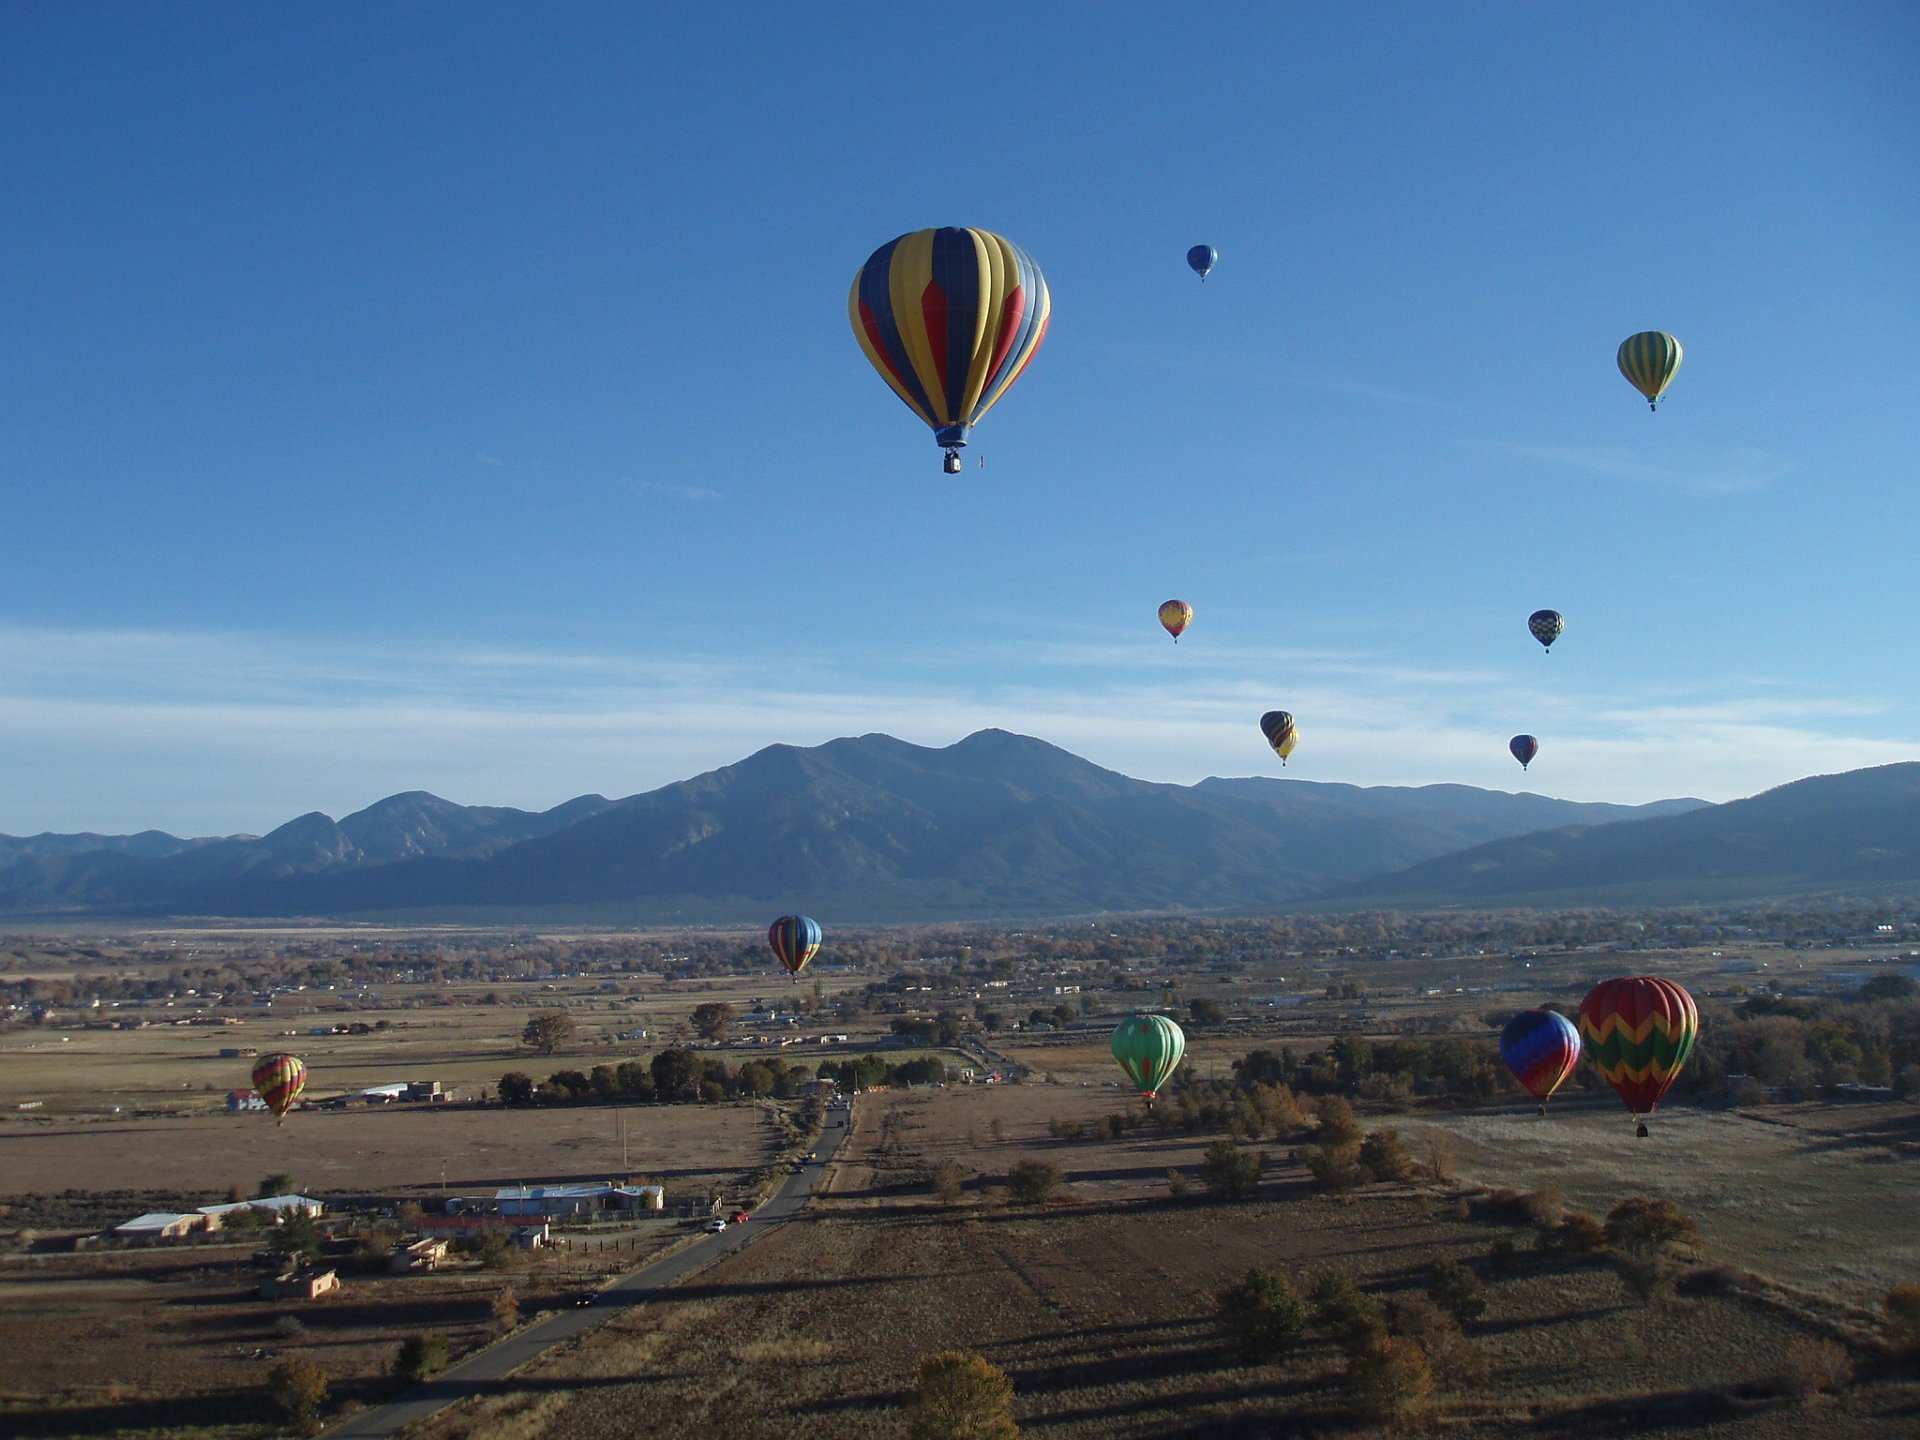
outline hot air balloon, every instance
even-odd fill
[[[1200,244],[1191,247],[1187,254],[1187,263],[1204,282],[1217,260],[1217,252],[1211,245]]]
[[[1271,711],[1263,715],[1259,725],[1270,746],[1281,759],[1284,765],[1298,743],[1298,731],[1291,713],[1283,711]]]
[[[799,915],[786,915],[773,922],[769,930],[769,943],[776,958],[797,981],[797,975],[819,950],[822,938],[821,928],[814,919]]]
[[[1573,1071],[1581,1053],[1580,1032],[1572,1021],[1552,1010],[1538,1009],[1517,1013],[1504,1028],[1499,1041],[1502,1059],[1525,1089],[1539,1102],[1539,1114],[1546,1115],[1546,1102]]]
[[[1651,331],[1636,334],[1623,341],[1617,353],[1617,363],[1621,373],[1648,401],[1650,410],[1657,410],[1658,402],[1679,368],[1682,358],[1682,347],[1676,338],[1663,332]]]
[[[305,1088],[307,1077],[307,1068],[303,1061],[291,1055],[276,1053],[262,1057],[252,1071],[252,1083],[255,1094],[276,1117],[276,1124],[281,1123]]]
[[[1184,1052],[1184,1034],[1176,1022],[1162,1014],[1136,1014],[1122,1021],[1111,1034],[1111,1050],[1115,1059],[1149,1104],[1180,1062]]]
[[[1159,608],[1158,613],[1159,621],[1177,643],[1179,637],[1191,622],[1194,614],[1192,606],[1186,602],[1177,599],[1165,601]]]
[[[1509,743],[1509,749],[1515,759],[1521,763],[1524,771],[1529,766],[1532,759],[1536,757],[1539,749],[1539,743],[1533,735],[1522,734],[1513,736]]]
[[[1564,630],[1564,618],[1559,612],[1548,609],[1534,611],[1528,618],[1528,628],[1533,637],[1549,652],[1551,646]]]
[[[1645,1117],[1652,1113],[1671,1086],[1694,1048],[1699,1028],[1698,1010],[1690,994],[1675,982],[1655,977],[1625,977],[1606,980],[1591,990],[1579,1006],[1579,1028],[1584,1045],[1605,1078],[1636,1119],[1636,1135],[1647,1136]]]
[[[978,229],[945,227],[906,234],[877,249],[855,277],[848,302],[852,326],[864,353],[889,386],[934,432],[935,442],[944,448],[946,473],[960,473],[960,451],[974,426],[1023,372],[1045,337],[1050,318],[1050,295],[1044,277],[1030,256],[1002,236]]]

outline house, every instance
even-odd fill
[[[283,1299],[312,1300],[340,1289],[337,1273],[333,1268],[315,1268],[287,1272],[261,1280],[259,1288],[261,1298],[269,1300]]]
[[[239,1113],[247,1111],[265,1111],[268,1107],[251,1088],[230,1091],[227,1097],[226,1106],[228,1113]]]
[[[503,1216],[577,1217],[603,1213],[628,1214],[663,1211],[665,1190],[658,1186],[568,1185],[536,1187],[509,1187],[497,1191],[495,1197],[498,1213]]]
[[[167,1212],[152,1212],[137,1217],[114,1228],[111,1234],[134,1243],[160,1243],[165,1241],[181,1239],[191,1234],[217,1228],[219,1223],[202,1214],[186,1214]]]
[[[390,1270],[395,1273],[405,1273],[434,1270],[447,1259],[449,1243],[445,1238],[426,1237],[411,1243],[396,1246],[391,1255]]]
[[[259,1053],[257,1047],[224,1047],[219,1050],[219,1058],[226,1059],[233,1059],[257,1057]]]
[[[406,1082],[403,1098],[409,1101],[443,1102],[449,1097],[443,1090],[441,1082],[434,1080]]]
[[[222,1218],[232,1212],[249,1209],[262,1212],[276,1225],[282,1223],[294,1213],[303,1213],[310,1218],[318,1218],[325,1210],[324,1202],[298,1195],[280,1195],[202,1207],[195,1213],[211,1219],[213,1223],[209,1228],[217,1228]]]

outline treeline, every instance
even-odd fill
[[[846,1091],[946,1081],[947,1065],[936,1056],[921,1057],[895,1065],[871,1054],[844,1061],[823,1061],[815,1068],[774,1059],[752,1059],[732,1068],[723,1060],[682,1049],[668,1049],[643,1062],[639,1060],[595,1066],[591,1071],[559,1070],[542,1081],[519,1070],[503,1074],[496,1091],[502,1103],[515,1106],[571,1104],[584,1102],[683,1103],[765,1098],[796,1099],[816,1080],[830,1080]]]

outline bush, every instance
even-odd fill
[[[1366,1178],[1359,1162],[1360,1148],[1353,1144],[1339,1145],[1316,1144],[1307,1150],[1306,1161],[1315,1189],[1323,1192],[1338,1193],[1353,1189]]]
[[[1404,1181],[1413,1175],[1415,1167],[1413,1158],[1398,1131],[1387,1129],[1368,1134],[1358,1150],[1358,1166],[1370,1182]]]
[[[1352,1353],[1349,1360],[1344,1387],[1358,1410],[1368,1419],[1382,1420],[1413,1416],[1425,1407],[1433,1386],[1432,1369],[1423,1350],[1407,1337],[1381,1336]]]
[[[1014,1440],[1019,1431],[1010,1414],[1014,1391],[1005,1373],[975,1352],[951,1351],[926,1357],[919,1366],[907,1406],[908,1431],[914,1440]]]
[[[1512,1238],[1502,1237],[1495,1240],[1489,1248],[1487,1263],[1490,1269],[1503,1274],[1510,1273],[1518,1263],[1518,1249]]]
[[[520,1298],[512,1284],[506,1284],[495,1292],[490,1302],[490,1314],[495,1330],[504,1334],[516,1327],[520,1318]]]
[[[327,1373],[311,1361],[299,1356],[289,1356],[277,1361],[268,1374],[267,1387],[276,1405],[290,1417],[298,1434],[307,1435],[318,1432],[320,1415],[328,1397],[330,1382]]]
[[[304,1324],[298,1317],[288,1314],[283,1314],[276,1319],[273,1328],[275,1336],[282,1339],[295,1339],[305,1334],[306,1328]]]
[[[1441,1260],[1430,1266],[1426,1291],[1433,1303],[1461,1322],[1473,1320],[1484,1314],[1487,1304],[1483,1285],[1478,1276],[1457,1261]]]
[[[1565,1215],[1558,1229],[1559,1247],[1566,1254],[1576,1256],[1588,1256],[1598,1253],[1606,1247],[1607,1239],[1605,1229],[1594,1217],[1578,1212]]]
[[[1697,1244],[1698,1232],[1695,1223],[1670,1200],[1635,1196],[1621,1201],[1609,1211],[1604,1232],[1607,1245],[1617,1252],[1637,1259],[1663,1255],[1673,1246]]]
[[[446,1337],[435,1333],[421,1332],[409,1336],[401,1343],[393,1368],[395,1379],[413,1384],[429,1378],[445,1368],[449,1358],[449,1346]]]
[[[1258,1191],[1263,1160],[1259,1153],[1240,1149],[1229,1140],[1219,1140],[1208,1147],[1202,1167],[1204,1181],[1210,1193],[1222,1201],[1240,1201],[1254,1198]]]
[[[1521,1210],[1528,1222],[1541,1229],[1551,1230],[1558,1227],[1565,1217],[1564,1193],[1556,1187],[1547,1187],[1522,1195],[1520,1202]]]
[[[1428,1300],[1406,1298],[1394,1302],[1389,1313],[1389,1330],[1414,1342],[1426,1356],[1434,1374],[1450,1385],[1466,1387],[1485,1383],[1490,1369],[1484,1350],[1465,1338],[1458,1320]]]
[[[1890,1347],[1900,1354],[1912,1354],[1920,1351],[1920,1284],[1905,1284],[1889,1290],[1882,1301],[1886,1316],[1883,1322]]]
[[[957,1162],[950,1160],[944,1163],[933,1173],[932,1184],[935,1193],[942,1202],[948,1205],[958,1205],[964,1197],[964,1173]]]
[[[1282,1357],[1298,1339],[1307,1324],[1307,1306],[1286,1278],[1256,1266],[1249,1269],[1240,1283],[1217,1294],[1217,1318],[1223,1330],[1248,1363],[1263,1363]]]
[[[1664,1258],[1657,1254],[1628,1254],[1616,1257],[1615,1268],[1622,1282],[1631,1295],[1644,1306],[1651,1306],[1674,1289],[1675,1278],[1672,1268]]]
[[[1386,1319],[1378,1303],[1355,1285],[1351,1278],[1338,1272],[1329,1272],[1319,1277],[1308,1292],[1313,1323],[1349,1351],[1364,1346],[1386,1332]]]
[[[1780,1381],[1781,1389],[1795,1398],[1805,1398],[1814,1394],[1836,1392],[1850,1385],[1854,1377],[1851,1356],[1845,1347],[1832,1341],[1804,1338],[1794,1341],[1788,1348]]]
[[[1035,1159],[1017,1161],[1009,1170],[1006,1183],[1010,1194],[1017,1202],[1031,1204],[1043,1203],[1054,1194],[1060,1184],[1060,1173],[1057,1167],[1047,1161]]]
[[[1191,1190],[1191,1183],[1185,1174],[1176,1168],[1169,1168],[1166,1172],[1166,1177],[1169,1195],[1175,1199],[1184,1198]]]

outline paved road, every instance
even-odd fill
[[[828,1125],[815,1148],[823,1164],[808,1165],[788,1177],[773,1198],[756,1212],[752,1221],[701,1238],[688,1247],[625,1276],[600,1292],[593,1306],[569,1306],[517,1331],[384,1405],[362,1411],[325,1433],[328,1440],[384,1440],[460,1399],[490,1391],[495,1383],[556,1345],[601,1324],[620,1308],[644,1303],[660,1291],[747,1245],[769,1226],[793,1217],[805,1207],[824,1172],[824,1164],[848,1133],[844,1125]]]

